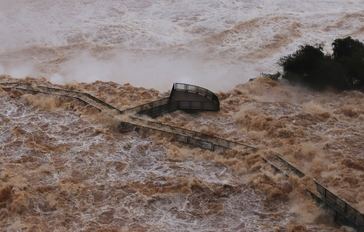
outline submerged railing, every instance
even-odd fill
[[[71,90],[18,82],[2,82],[0,86],[5,89],[10,89],[23,91],[27,91],[35,93],[42,93],[70,97],[76,99],[92,106],[105,113],[116,112],[120,115],[125,115],[129,116],[120,120],[120,127],[126,131],[133,130],[139,131],[156,132],[164,134],[177,141],[212,151],[219,150],[234,150],[243,154],[247,154],[257,150],[256,147],[246,144],[225,139],[195,131],[177,127],[133,116],[132,113],[139,113],[150,110],[157,114],[165,110],[164,107],[170,103],[168,98],[161,99],[125,110],[120,110],[113,106],[87,93]],[[354,227],[359,232],[364,232],[364,215],[344,200],[337,196],[315,180],[317,194],[313,190],[306,189],[314,199],[325,205],[334,212],[335,220],[340,223]],[[269,157],[262,156],[263,160],[270,164],[275,170],[279,171],[288,176],[292,174],[300,178],[305,177],[304,173],[280,156],[276,154]],[[185,90],[198,92],[200,94],[210,94],[202,88],[191,88],[190,85],[180,85],[178,82],[174,87]]]

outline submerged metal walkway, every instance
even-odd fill
[[[354,228],[359,232],[364,232],[364,214],[325,187],[316,180],[315,179],[311,179],[315,187],[306,186],[306,191],[315,201],[321,205],[323,205],[328,209],[334,214],[334,219],[337,223],[350,226]],[[270,154],[270,156],[263,157],[263,160],[272,166],[275,170],[280,172],[287,176],[287,177],[294,176],[297,178],[301,178],[306,177],[304,173],[283,158],[278,154]]]
[[[120,129],[145,131],[150,132],[157,132],[167,134],[177,141],[185,143],[208,150],[221,150],[230,149],[242,153],[248,153],[258,149],[254,146],[209,135],[203,133],[169,125],[145,119],[138,117],[133,114],[147,107],[151,107],[149,105],[155,106],[155,102],[162,102],[166,101],[163,99],[125,110],[121,110],[87,93],[71,90],[64,89],[32,84],[15,82],[7,83],[9,82],[1,83],[0,81],[0,86],[4,89],[8,89],[31,92],[34,93],[40,93],[61,96],[73,98],[92,106],[104,113],[120,121]]]
[[[173,126],[142,118],[137,115],[144,111],[153,112],[154,109],[156,116],[162,112],[168,112],[164,106],[168,100],[167,98],[162,99],[135,107],[123,110],[117,108],[87,93],[78,91],[51,87],[20,82],[0,82],[0,88],[7,90],[14,90],[55,95],[73,98],[85,103],[120,121],[120,129],[124,131],[135,130],[139,132],[156,133],[160,133],[168,136],[179,142],[185,143],[193,146],[214,151],[221,151],[232,150],[240,154],[245,155],[258,150],[258,148],[251,145],[225,139],[195,131]],[[306,191],[318,202],[327,206],[334,213],[336,222],[354,227],[359,232],[364,232],[364,214],[336,195],[312,178],[312,180],[316,186],[316,189],[311,189],[307,187]],[[261,155],[261,158],[276,170],[287,176],[294,176],[300,178],[305,177],[304,173],[283,158],[278,154],[270,154],[268,155]]]
[[[169,97],[164,98],[144,104],[128,109],[128,111],[136,114],[143,115],[147,115],[153,118],[155,118],[164,114],[172,112],[176,110],[182,110],[191,112],[208,111],[219,111],[220,107],[220,103],[218,97],[212,92],[204,88],[197,86],[188,84],[180,83],[174,83]]]

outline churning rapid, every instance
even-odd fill
[[[70,1],[38,0],[1,0],[0,5],[0,82],[23,82],[86,92],[120,109],[125,109],[167,96],[166,90],[175,82],[185,82],[200,85],[219,92],[221,111],[190,114],[178,111],[154,119],[164,124],[181,127],[253,145],[260,149],[245,156],[234,152],[218,153],[188,146],[161,135],[132,132],[120,133],[117,121],[109,115],[105,116],[89,105],[72,98],[20,91],[0,88],[0,231],[223,231],[262,232],[269,231],[352,231],[352,229],[335,223],[331,214],[317,205],[304,193],[310,178],[314,178],[357,209],[364,213],[364,93],[356,91],[336,93],[329,90],[320,93],[284,82],[261,78],[247,82],[261,73],[277,71],[276,62],[283,55],[294,51],[299,44],[326,42],[326,50],[330,49],[328,42],[338,37],[347,36],[364,39],[364,1],[333,1],[264,0],[143,1],[115,0],[100,1],[94,0]],[[276,151],[307,175],[302,179],[287,177],[276,171],[260,157]],[[20,79],[27,76],[35,78]]]
[[[136,132],[120,133],[116,120],[75,99],[0,89],[0,161],[2,165],[0,176],[0,227],[9,231],[217,231],[349,231],[347,227],[341,227],[334,223],[330,214],[316,205],[305,192],[309,179],[286,178],[261,159],[261,155],[279,151],[286,159],[306,173],[308,178],[315,178],[360,211],[364,210],[364,145],[363,141],[364,129],[362,122],[364,118],[363,93],[353,91],[337,94],[331,92],[319,93],[267,79],[258,79],[243,85],[239,85],[231,91],[219,94],[222,111],[189,115],[179,111],[157,119],[165,124],[175,125],[258,146],[259,151],[244,155],[234,152],[217,153],[183,145],[164,136],[152,133],[147,136]],[[74,84],[61,87],[90,93],[122,110],[165,95],[156,91],[108,82],[96,82],[91,84]],[[26,79],[26,83],[53,86],[44,80]],[[15,81],[4,75],[0,81]]]
[[[163,0],[157,1],[109,0],[105,1],[89,0],[78,1],[32,0],[1,0],[0,5],[0,42],[0,74],[5,73],[16,77],[33,76],[43,76],[55,83],[67,83],[71,81],[90,82],[97,80],[112,81],[165,90],[174,82],[184,82],[201,85],[213,90],[227,90],[263,72],[275,72],[278,58],[295,50],[298,45],[305,43],[328,43],[339,37],[350,35],[358,39],[364,39],[364,1],[347,1],[335,0],[329,1],[271,0],[209,0],[197,1],[189,0],[171,1]]]

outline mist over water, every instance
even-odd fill
[[[201,85],[214,90],[227,90],[256,76],[263,72],[275,72],[278,68],[276,63],[280,56],[293,52],[299,44],[326,42],[327,48],[334,38],[350,35],[358,39],[364,39],[364,1],[314,1],[280,0],[272,2],[267,0],[227,1],[208,0],[198,1],[185,0],[177,1],[119,1],[115,0],[101,1],[91,0],[87,1],[21,0],[1,0],[0,5],[0,42],[0,73],[21,78],[27,76],[45,77],[56,83],[87,82],[98,80],[126,83],[163,90],[169,89],[173,82],[186,82]]]
[[[113,83],[93,82],[97,80],[125,83],[161,90],[170,90],[172,82],[185,82],[197,84],[216,91],[227,91],[218,94],[221,105],[219,112],[202,112],[198,114],[188,114],[178,111],[156,118],[157,122],[200,132],[259,147],[258,151],[248,155],[227,151],[222,154],[185,146],[157,133],[150,134],[122,133],[118,130],[119,118],[113,118],[80,101],[66,97],[24,93],[0,88],[0,202],[0,228],[10,231],[217,231],[353,231],[334,224],[329,214],[315,205],[303,192],[308,187],[309,179],[314,178],[360,211],[364,211],[364,143],[364,94],[356,91],[337,93],[331,91],[315,92],[302,87],[263,78],[232,88],[264,72],[275,72],[278,68],[276,62],[281,56],[293,52],[300,44],[326,42],[325,50],[330,50],[330,42],[337,37],[351,36],[364,40],[364,1],[326,0],[322,1],[272,0],[178,0],[143,1],[107,0],[103,1],[89,0],[0,0],[0,77],[1,81],[14,82],[12,78],[1,74],[9,74],[13,77],[44,77],[54,83],[88,82],[70,84],[63,88],[86,92],[122,110],[158,99],[163,95],[158,91]],[[279,152],[282,157],[304,172],[307,179],[286,178],[261,159],[261,155]],[[27,83],[53,86],[45,81],[28,79]]]

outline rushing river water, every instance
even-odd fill
[[[363,93],[355,91],[338,93],[327,91],[319,93],[301,87],[264,79],[246,82],[264,72],[274,72],[278,70],[276,63],[280,56],[293,52],[300,44],[325,42],[325,50],[330,51],[330,42],[337,37],[350,36],[364,40],[364,1],[325,0],[321,1],[275,0],[234,1],[222,0],[139,1],[107,0],[58,1],[50,0],[0,0],[0,72],[18,78],[29,76],[46,78],[27,81],[50,85],[47,81],[90,93],[119,108],[124,109],[162,97],[175,81],[194,83],[219,92],[221,111],[188,115],[179,111],[156,119],[161,122],[259,146],[259,151],[246,156],[227,152],[220,154],[186,146],[157,135],[141,135],[134,132],[121,134],[117,129],[117,123],[76,100],[40,94],[36,95],[0,90],[0,231],[11,231],[252,231],[352,231],[334,224],[329,214],[314,204],[303,192],[305,180],[288,179],[276,172],[258,157],[276,151],[311,177],[316,179],[358,209],[364,211],[364,162]],[[15,81],[8,76],[0,76],[0,81]],[[134,87],[126,82],[156,90]]]
[[[333,0],[319,1],[279,0],[275,1],[265,0],[213,0],[193,1],[189,0],[173,1],[166,0],[154,1],[108,0],[104,1],[90,0],[76,1],[32,0],[1,0],[0,5],[0,42],[0,73],[6,73],[18,77],[29,76],[44,76],[57,83],[76,81],[88,82],[96,80],[111,80],[120,83],[130,82],[135,85],[156,88],[160,90],[167,90],[173,82],[180,81],[199,84],[215,90],[227,90],[263,72],[272,72],[278,69],[276,62],[283,55],[294,51],[300,44],[325,42],[328,50],[334,38],[350,35],[359,39],[364,39],[364,1],[349,1]]]

